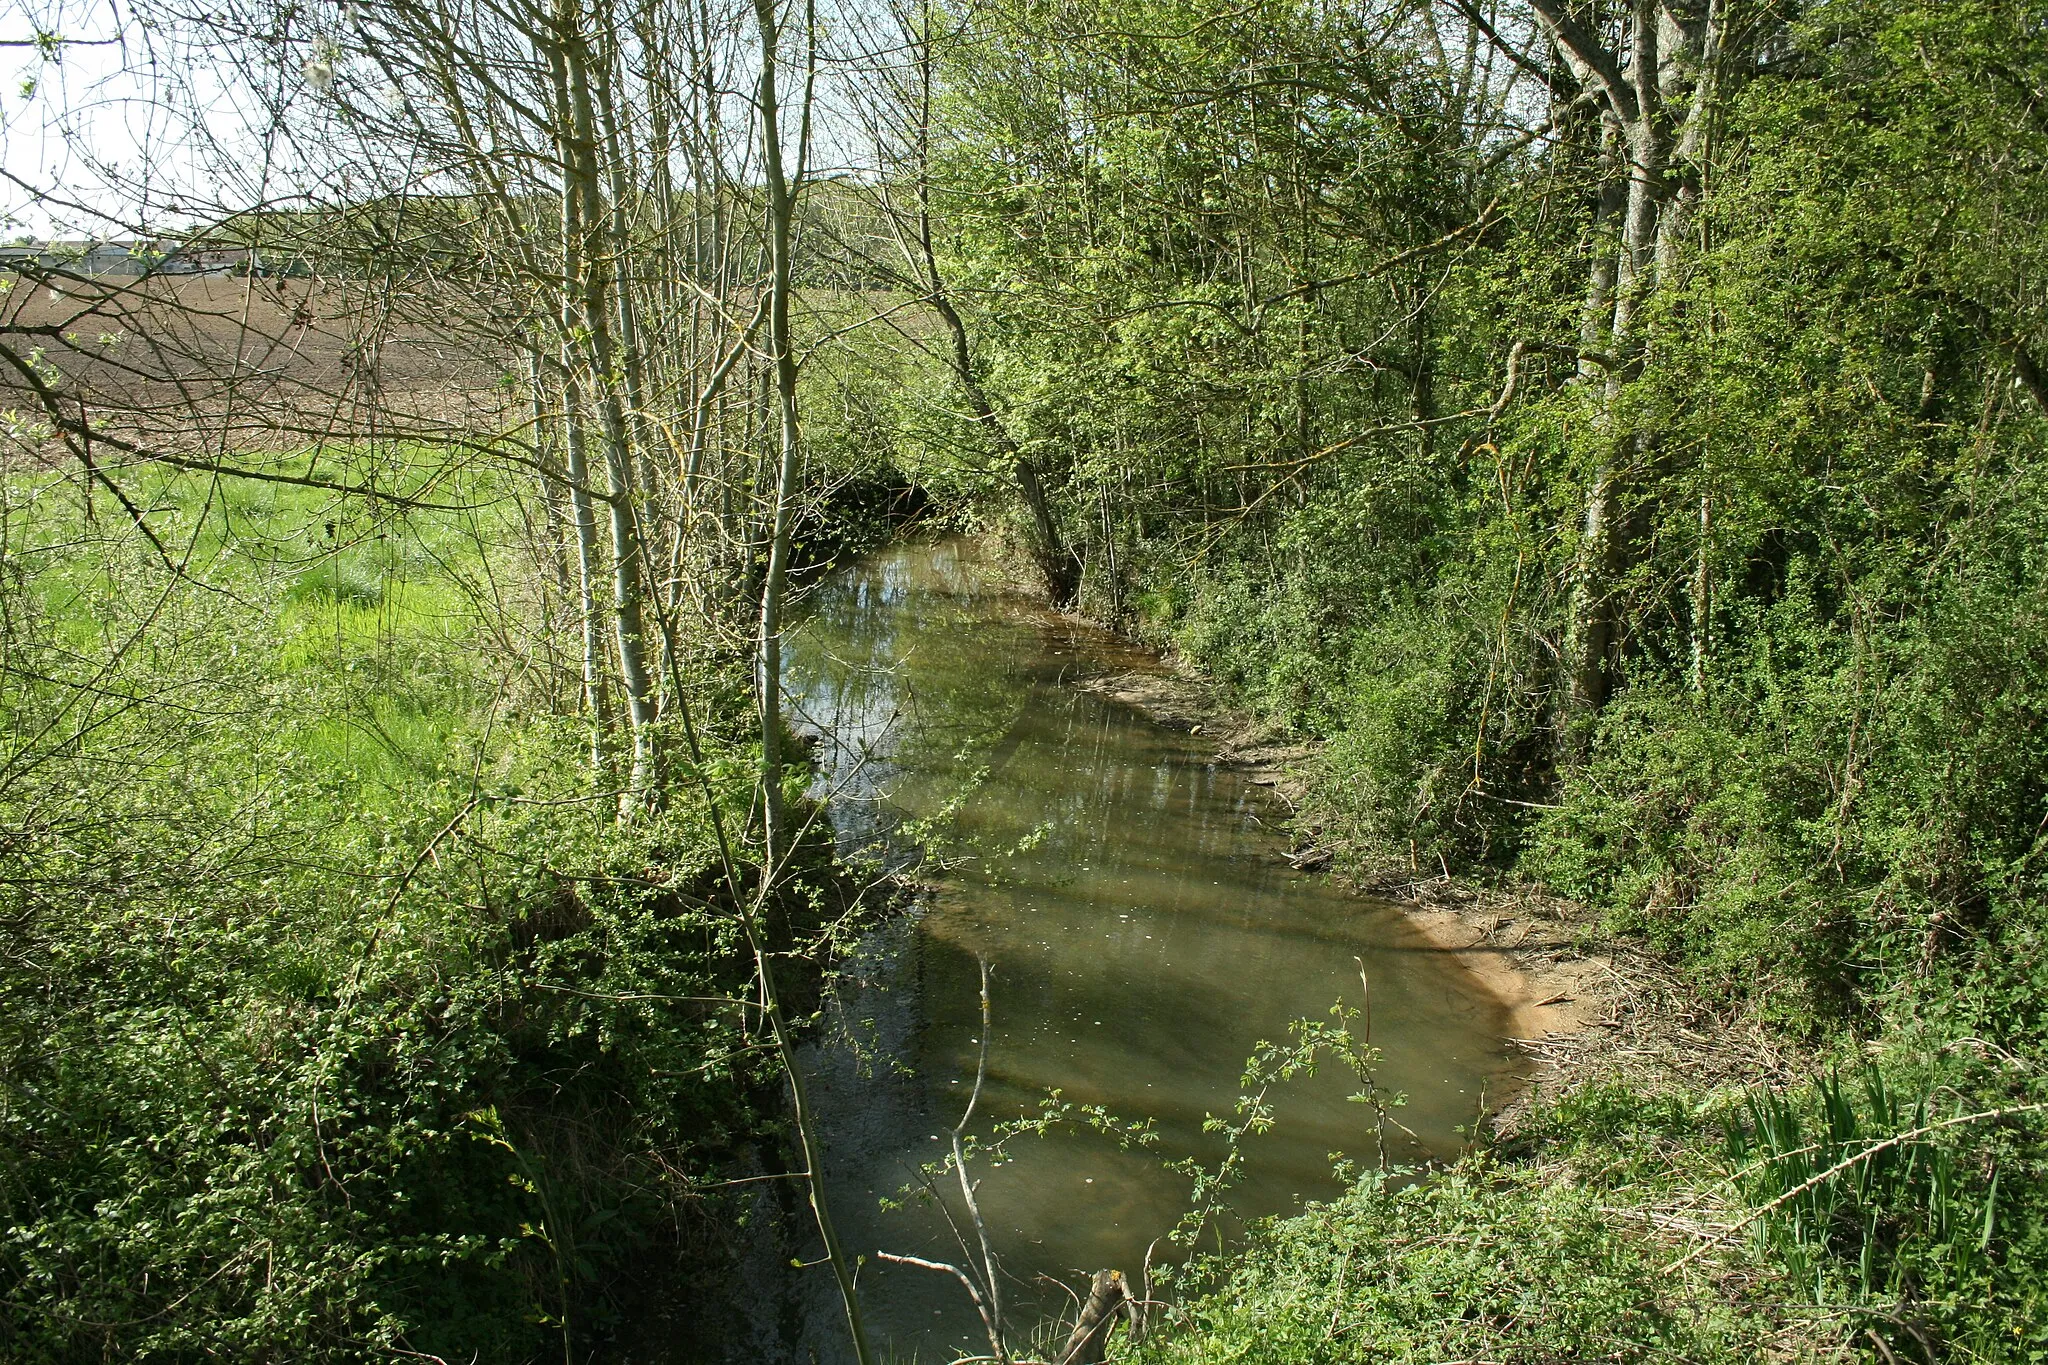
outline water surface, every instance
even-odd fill
[[[1003,587],[965,540],[892,548],[843,572],[816,592],[789,647],[786,683],[802,727],[818,736],[819,786],[843,849],[901,866],[920,846],[937,851],[914,911],[869,937],[834,1005],[844,1037],[815,1058],[835,1211],[849,1249],[869,1255],[860,1283],[875,1340],[906,1359],[942,1360],[987,1346],[964,1292],[946,1276],[874,1262],[878,1248],[956,1262],[963,1256],[944,1210],[925,1202],[882,1208],[942,1153],[973,1081],[979,1040],[978,959],[994,965],[989,1073],[975,1127],[1034,1111],[1048,1091],[1157,1127],[1158,1143],[1133,1152],[1096,1133],[1013,1139],[1004,1164],[977,1167],[981,1201],[1020,1320],[1067,1303],[1052,1279],[1084,1287],[1088,1271],[1117,1267],[1136,1279],[1150,1247],[1186,1210],[1190,1182],[1165,1161],[1221,1154],[1203,1119],[1231,1112],[1248,1054],[1340,1000],[1358,1007],[1369,977],[1372,1042],[1384,1050],[1380,1082],[1409,1096],[1389,1155],[1399,1163],[1449,1154],[1507,1068],[1504,1011],[1450,955],[1429,951],[1397,911],[1286,864],[1277,798],[1216,758],[1212,744],[1075,685],[1079,680],[1158,665],[1108,633],[1048,612]],[[1233,1202],[1244,1217],[1279,1213],[1338,1191],[1331,1154],[1377,1160],[1371,1109],[1348,1101],[1356,1079],[1328,1068],[1279,1092],[1279,1125],[1249,1145],[1249,1175]],[[840,1358],[840,1327],[827,1271],[809,1271],[805,1337],[822,1359]]]

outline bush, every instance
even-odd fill
[[[28,572],[6,587],[4,696],[13,737],[0,798],[0,1353],[17,1362],[388,1359],[395,1350],[508,1362],[589,1352],[630,1333],[650,1298],[679,1306],[709,1341],[721,1333],[720,1259],[695,1182],[732,1167],[775,1164],[775,1088],[726,999],[750,981],[700,801],[620,825],[613,797],[591,792],[581,726],[497,703],[514,685],[458,589],[464,542],[449,534],[370,604],[328,592],[326,572],[270,573],[249,553],[209,592],[42,507]],[[744,811],[753,758],[719,736],[709,725],[713,779]],[[810,893],[794,887],[777,918],[793,931],[815,922]]]
[[[1496,1167],[1475,1158],[1422,1184],[1387,1189],[1374,1177],[1333,1203],[1262,1228],[1239,1257],[1193,1267],[1201,1289],[1157,1341],[1130,1354],[1137,1361],[1290,1365],[1313,1361],[1389,1362],[1599,1360],[1631,1361],[1748,1362],[1759,1358],[1775,1324],[1761,1306],[1725,1302],[1695,1281],[1673,1280],[1662,1271],[1672,1256],[1610,1210],[1602,1193],[1565,1185],[1532,1170]]]

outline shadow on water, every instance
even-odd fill
[[[1008,1276],[1014,1323],[1067,1308],[1066,1291],[1099,1267],[1137,1274],[1149,1246],[1186,1211],[1189,1183],[1164,1160],[1221,1154],[1202,1119],[1231,1110],[1246,1059],[1260,1040],[1283,1040],[1290,1021],[1360,1001],[1359,958],[1371,977],[1372,1040],[1385,1051],[1381,1081],[1409,1095],[1396,1162],[1448,1154],[1508,1065],[1501,1008],[1447,955],[1426,953],[1399,913],[1285,864],[1271,796],[1216,760],[1206,742],[1067,684],[1085,676],[1158,666],[1110,634],[1046,612],[1003,589],[966,541],[893,547],[847,570],[819,590],[788,650],[786,684],[803,725],[819,734],[820,780],[843,851],[905,864],[923,834],[946,860],[912,914],[875,931],[851,964],[835,1002],[843,1037],[813,1053],[836,1217],[848,1246],[867,1256],[860,1287],[877,1345],[903,1359],[938,1360],[987,1348],[969,1302],[950,1278],[874,1261],[876,1249],[961,1260],[945,1211],[916,1201],[884,1210],[922,1163],[939,1160],[973,1079],[979,1029],[977,956],[994,963],[991,1070],[977,1127],[1033,1111],[1046,1092],[1158,1125],[1157,1147],[1134,1153],[1097,1134],[1015,1138],[1003,1165],[979,1167],[980,1199]],[[1330,1066],[1280,1093],[1278,1127],[1249,1146],[1248,1178],[1232,1201],[1244,1218],[1279,1213],[1337,1192],[1330,1154],[1374,1160],[1373,1123],[1347,1072]],[[847,1357],[831,1276],[821,1266],[802,1277],[803,1357]]]

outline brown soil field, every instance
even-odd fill
[[[83,413],[97,429],[155,450],[180,453],[301,449],[324,440],[423,439],[490,432],[512,420],[516,392],[501,383],[506,358],[474,338],[491,335],[490,321],[456,290],[429,281],[395,289],[382,282],[210,276],[109,277],[43,282],[0,273],[0,407],[38,415],[52,393],[68,418]]]

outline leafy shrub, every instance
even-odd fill
[[[728,1000],[750,981],[700,801],[620,826],[612,799],[588,790],[581,726],[495,705],[509,685],[452,578],[467,561],[459,537],[437,547],[454,569],[401,573],[374,612],[305,593],[309,575],[236,556],[218,592],[196,587],[44,510],[26,572],[7,586],[0,692],[12,729],[0,800],[0,1357],[34,1362],[389,1359],[394,1351],[508,1362],[589,1352],[627,1338],[653,1298],[711,1340],[721,1332],[720,1256],[694,1182],[726,1169],[777,1163],[772,1087]],[[708,728],[713,782],[744,808],[752,765],[722,711]],[[796,887],[776,919],[793,932],[815,921],[810,893]]]
[[[1393,1188],[1369,1179],[1335,1202],[1262,1228],[1237,1259],[1199,1263],[1191,1271],[1201,1290],[1156,1341],[1131,1353],[1134,1361],[1290,1365],[1305,1361],[1598,1360],[1747,1361],[1757,1359],[1773,1324],[1761,1306],[1731,1305],[1663,1273],[1665,1253],[1613,1217],[1598,1192],[1555,1183],[1537,1173],[1469,1161],[1424,1183]]]

